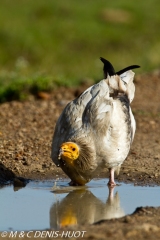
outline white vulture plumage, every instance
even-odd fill
[[[90,181],[96,174],[101,172],[103,168],[108,168],[110,173],[108,185],[112,187],[116,185],[114,179],[114,171],[118,171],[121,165],[126,158],[128,154],[134,137],[136,126],[135,120],[131,110],[130,104],[134,98],[135,88],[133,81],[134,73],[131,69],[138,68],[138,65],[133,65],[116,72],[110,62],[103,58],[100,58],[104,65],[104,75],[105,79],[87,89],[78,97],[66,105],[59,118],[56,125],[52,143],[52,150],[51,157],[54,163],[64,171],[68,175],[71,180],[70,185],[83,185]]]

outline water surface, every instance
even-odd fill
[[[48,228],[58,229],[64,226],[89,223],[93,223],[103,219],[119,218],[127,214],[133,213],[137,207],[144,206],[160,206],[160,187],[146,187],[134,186],[130,184],[125,184],[123,183],[110,191],[107,185],[108,179],[97,179],[92,181],[83,187],[68,187],[68,181],[57,180],[55,185],[55,180],[47,181],[32,181],[27,184],[25,188],[22,188],[17,191],[14,190],[13,186],[6,186],[0,189],[0,231],[19,230],[40,230]]]

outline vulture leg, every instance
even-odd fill
[[[117,185],[116,184],[114,180],[114,168],[110,168],[109,171],[110,175],[109,176],[109,180],[108,185],[109,187],[113,187]]]

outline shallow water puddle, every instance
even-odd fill
[[[41,182],[42,181],[32,181],[27,184],[25,188],[22,188],[17,191],[14,191],[13,186],[6,186],[0,189],[0,231],[9,230],[39,230],[49,228],[58,229],[63,226],[90,223],[90,224],[103,219],[117,218],[129,214],[133,213],[136,207],[145,206],[160,206],[160,187],[146,187],[134,186],[130,184],[125,184],[123,183],[110,191],[107,186],[108,179],[96,179],[98,180],[93,180],[84,187],[68,187],[68,181],[59,180],[55,182],[54,180]]]

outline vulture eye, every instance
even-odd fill
[[[75,151],[77,149],[74,148],[71,150]]]

